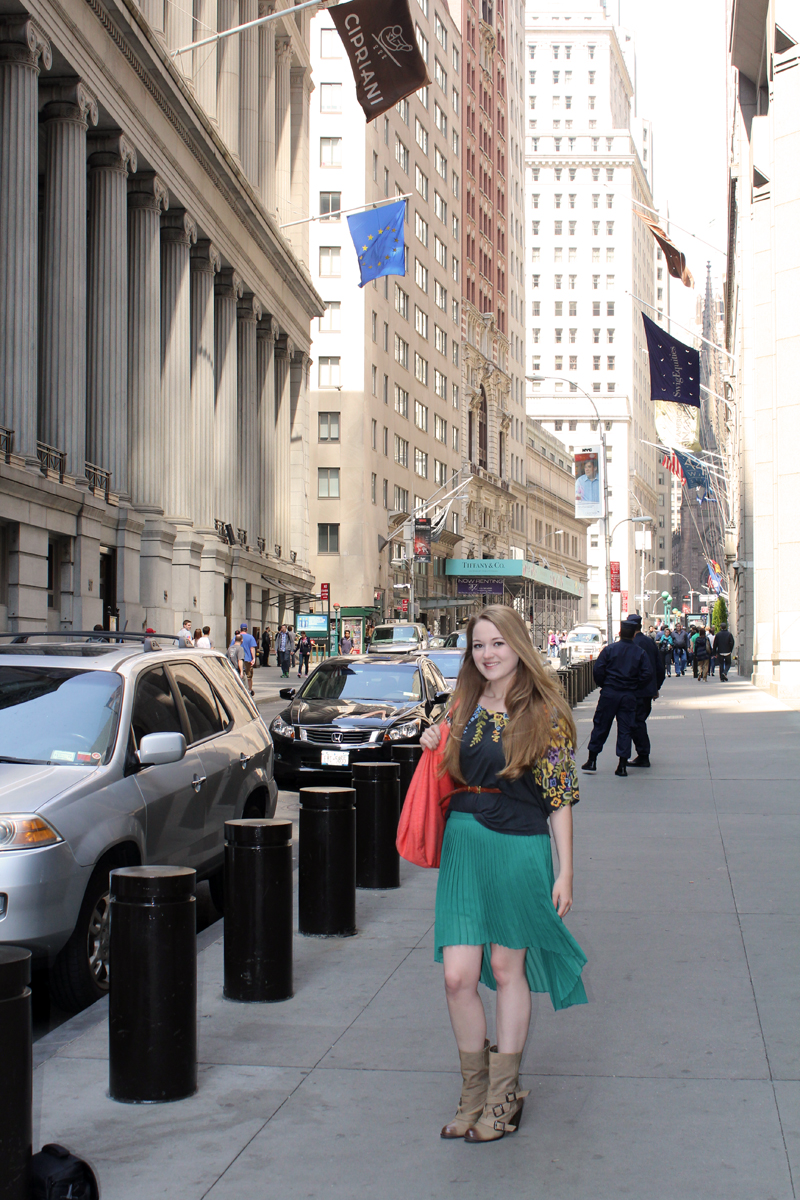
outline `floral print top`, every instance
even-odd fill
[[[483,825],[497,832],[527,836],[548,833],[548,819],[551,813],[564,806],[578,803],[579,796],[574,747],[560,724],[554,721],[551,744],[546,754],[532,768],[517,780],[497,779],[505,764],[501,735],[509,719],[506,714],[488,710],[479,705],[466,725],[461,745],[461,769],[468,786],[494,789],[498,791],[459,792],[451,798],[449,811],[471,813]]]

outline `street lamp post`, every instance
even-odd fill
[[[654,570],[647,573],[642,580],[642,594],[641,598],[643,607],[645,602],[645,587],[647,580],[652,575],[667,575],[669,576],[673,573],[665,569],[660,570]]]
[[[672,576],[676,575],[685,580],[689,588],[690,600],[690,610],[692,607],[693,602],[692,598],[694,594],[697,594],[699,599],[701,593],[699,589],[694,589],[690,581],[686,576],[679,572],[672,571],[668,573]]]

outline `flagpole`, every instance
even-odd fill
[[[283,229],[318,220],[330,221],[344,214],[371,209],[410,198],[413,193],[407,193],[400,196],[366,203],[343,210],[336,210],[328,214],[319,214],[281,225],[278,228]]]
[[[666,318],[694,338],[698,338],[703,342],[718,351],[725,354],[731,361],[735,362],[735,356],[728,352],[725,348],[682,325],[668,314]],[[631,296],[634,300],[655,312],[659,314],[659,310],[653,305],[625,289],[625,293]],[[659,315],[664,316],[663,311]]]
[[[180,55],[200,48],[241,32],[261,26],[282,16],[290,16],[299,11],[312,7],[325,9],[329,6],[322,0],[305,0],[305,2],[288,7],[238,26],[227,29],[170,52],[170,57],[175,58]]]
[[[721,250],[675,222],[667,215],[666,221],[668,225],[674,225],[675,228],[699,241],[724,257],[727,257],[726,252]],[[656,215],[661,221],[662,219],[658,210],[644,204],[638,200],[632,199],[632,203],[637,205]]]

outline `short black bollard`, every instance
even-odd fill
[[[400,887],[399,854],[396,847],[397,831],[400,813],[400,768],[397,762],[361,762],[353,764],[353,779],[356,795],[356,887],[371,889],[387,889]]]
[[[356,822],[354,789],[341,787],[312,787],[300,789],[299,852],[299,933],[308,936],[353,936],[356,932]]]
[[[423,748],[418,745],[394,745],[391,754],[393,761],[399,763],[400,773],[400,801],[401,807],[405,800],[409,787],[417,766],[423,754]]]
[[[245,819],[226,822],[224,878],[225,901],[224,952],[224,997],[237,1001],[262,1002],[285,1000],[293,996],[292,957],[293,906],[292,885],[292,821]]]
[[[0,1200],[29,1200],[31,1184],[30,1169],[32,1150],[32,1037],[30,980],[31,970],[31,954],[29,950],[14,946],[0,946],[0,1059],[3,1082],[0,1088]]]
[[[110,872],[109,1011],[109,1049],[110,1095],[113,1100],[132,1103],[156,1103],[183,1099],[197,1090],[197,977],[195,900],[196,872],[188,867],[142,866],[116,869]]]

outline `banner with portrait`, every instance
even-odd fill
[[[591,446],[583,448],[574,454],[575,468],[575,516],[579,518],[599,519],[603,514],[602,446]]]
[[[413,555],[414,562],[429,563],[431,559],[431,518],[418,518],[414,522],[414,532]]]

